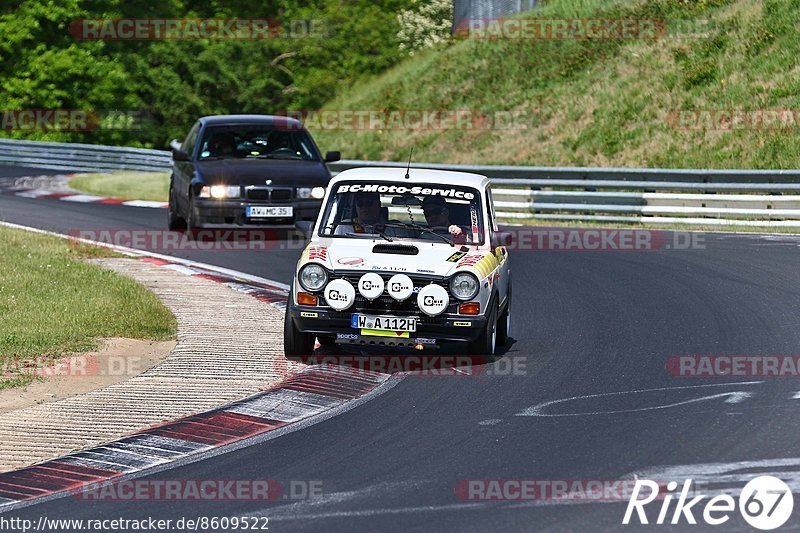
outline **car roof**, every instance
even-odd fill
[[[283,116],[267,115],[241,114],[235,114],[231,115],[214,115],[201,117],[200,121],[206,125],[227,125],[250,124],[260,124],[289,125],[299,129],[303,129],[302,123],[295,119]]]
[[[346,170],[341,172],[330,182],[331,186],[341,181],[350,180],[367,180],[375,182],[381,181],[392,182],[427,183],[467,186],[482,190],[488,185],[490,180],[485,176],[478,174],[463,172],[413,168],[409,169],[409,179],[405,180],[406,168],[372,167],[360,167]]]

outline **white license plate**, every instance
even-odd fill
[[[246,216],[249,218],[287,218],[293,216],[293,206],[248,206],[246,209]]]
[[[411,317],[377,316],[370,315],[353,314],[351,320],[351,327],[358,329],[367,329],[378,330],[416,332],[417,317]]]

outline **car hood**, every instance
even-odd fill
[[[198,161],[196,167],[200,176],[206,184],[211,185],[221,184],[258,185],[266,185],[266,180],[272,180],[271,185],[316,186],[326,186],[330,178],[330,174],[326,166],[320,161],[283,160],[279,159],[222,159],[218,160]]]
[[[376,240],[368,239],[356,242],[352,239],[325,239],[308,245],[302,256],[301,264],[311,261],[318,261],[331,270],[354,270],[447,276],[453,273],[457,267],[464,267],[467,256],[474,258],[478,255],[482,256],[487,252],[482,252],[475,246],[458,246],[452,247],[444,243],[432,243],[416,241],[399,241],[389,242],[380,239]],[[415,255],[407,255],[399,253],[376,253],[375,249],[389,252],[396,247],[416,247],[419,252]]]

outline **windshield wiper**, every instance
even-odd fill
[[[297,155],[283,154],[277,154],[279,155],[271,154],[261,154],[255,155],[249,154],[245,156],[246,158],[265,159],[298,159],[302,160],[302,157]]]
[[[377,226],[369,226],[373,231],[369,233],[357,233],[351,232],[345,233],[346,236],[357,237],[363,237],[373,235],[378,235],[389,242],[393,242],[394,239],[385,234],[385,232],[377,230]],[[341,225],[350,225],[350,222],[333,222],[323,227],[323,234],[327,236],[335,236],[334,232],[337,227]]]
[[[348,236],[352,236],[359,237],[365,235],[378,235],[384,239],[389,242],[393,242],[394,239],[385,234],[385,232],[379,230],[373,226],[372,229],[373,233],[357,233],[349,232],[345,234]]]
[[[423,232],[427,232],[439,238],[453,247],[455,246],[452,238],[453,237],[449,238],[433,230],[432,228],[421,226],[415,223],[396,221],[398,222],[388,223],[384,226],[391,227],[402,227],[415,229]]]

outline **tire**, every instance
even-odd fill
[[[508,339],[508,334],[510,326],[510,301],[505,310],[500,317],[498,321],[497,330],[497,346],[506,346]]]
[[[497,338],[497,346],[505,346],[508,341],[508,336],[510,329],[510,318],[511,314],[510,311],[512,298],[511,300],[512,293],[510,284],[509,283],[506,305],[505,309],[498,321]]]
[[[179,215],[175,198],[172,186],[170,184],[168,211],[168,228],[170,231],[174,231],[186,229],[186,221]]]
[[[477,339],[469,344],[469,349],[470,355],[475,355],[484,356],[491,361],[496,351],[498,323],[497,319],[498,307],[496,302],[492,302],[490,313],[487,318],[487,322],[485,327]]]
[[[192,196],[190,190],[190,194],[188,208],[188,213],[185,219],[186,223],[185,229],[192,237],[194,234],[194,230],[198,229],[198,222],[195,216],[194,209],[194,197]]]
[[[311,356],[314,348],[315,335],[301,332],[296,327],[289,311],[291,302],[287,302],[287,310],[285,314],[284,327],[284,353],[286,357],[307,357]]]

